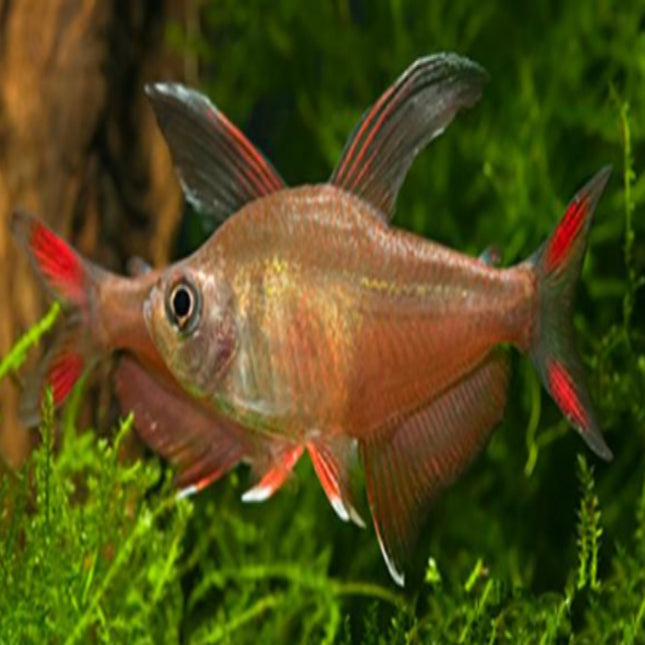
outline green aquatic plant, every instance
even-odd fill
[[[7,374],[15,372],[20,368],[26,359],[26,355],[31,348],[39,343],[41,337],[47,333],[54,325],[61,309],[58,303],[54,302],[45,316],[38,322],[25,332],[25,333],[15,344],[6,356],[0,360],[0,379],[4,378]]]
[[[578,456],[578,471],[582,495],[579,513],[578,536],[578,565],[577,588],[581,589],[588,585],[592,590],[597,590],[600,585],[598,578],[598,554],[602,528],[600,524],[601,516],[598,499],[594,491],[594,482],[592,470],[583,456]]]
[[[435,560],[428,561],[424,582],[412,595],[403,595],[385,585],[358,582],[330,574],[330,552],[297,554],[294,546],[313,527],[307,522],[294,526],[285,551],[278,545],[276,558],[260,545],[264,533],[260,524],[230,515],[224,501],[194,505],[173,495],[156,462],[124,462],[117,456],[133,419],[123,420],[111,444],[88,433],[75,437],[56,454],[53,440],[56,424],[49,392],[43,404],[41,443],[16,481],[1,481],[0,561],[4,581],[0,596],[0,642],[120,643],[229,642],[355,642],[374,643],[474,642],[553,643],[575,636],[576,642],[637,642],[645,614],[645,482],[635,513],[636,526],[631,544],[617,548],[603,574],[599,574],[600,514],[592,469],[580,457],[578,474],[581,490],[578,532],[578,561],[562,562],[568,578],[563,590],[534,593],[512,586],[491,571],[480,556],[460,578],[444,578]]]
[[[0,563],[3,583],[0,595],[0,643],[87,643],[90,639],[99,642],[177,642],[181,617],[181,590],[176,568],[182,551],[182,540],[190,513],[190,506],[176,501],[165,487],[164,492],[147,501],[145,493],[160,477],[159,464],[142,462],[125,464],[118,461],[119,448],[131,427],[132,418],[124,419],[111,443],[88,432],[67,441],[61,453],[54,452],[55,421],[51,394],[48,389],[44,400],[40,428],[41,442],[15,480],[5,478],[0,485]]]

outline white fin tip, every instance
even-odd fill
[[[340,519],[345,522],[348,522],[350,518],[350,515],[342,500],[339,496],[335,495],[328,498],[334,510]]]
[[[273,493],[273,489],[267,486],[255,486],[244,493],[240,499],[244,502],[260,502],[264,501],[270,497]]]
[[[186,499],[187,498],[198,492],[199,488],[193,484],[182,489],[176,493],[175,499],[178,500]]]

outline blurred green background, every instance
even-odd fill
[[[638,2],[477,2],[473,0],[282,2],[218,0],[198,3],[198,26],[168,25],[168,46],[193,58],[196,84],[265,152],[289,184],[326,181],[359,116],[415,58],[445,49],[467,55],[484,66],[491,77],[479,104],[463,114],[415,161],[400,194],[394,224],[475,255],[492,243],[502,248],[504,265],[523,260],[544,240],[579,187],[605,163],[615,171],[598,208],[576,304],[575,326],[598,416],[616,459],[600,464],[567,425],[542,389],[528,360],[515,354],[507,415],[477,463],[438,501],[422,534],[403,595],[390,581],[371,527],[363,531],[337,521],[306,459],[301,461],[291,484],[262,506],[242,505],[247,475],[243,467],[186,503],[175,504],[166,485],[155,485],[161,471],[155,462],[106,470],[105,445],[69,432],[60,457],[52,462],[41,449],[31,464],[36,473],[48,472],[62,492],[50,498],[60,523],[46,549],[32,525],[43,511],[19,513],[13,530],[33,536],[19,557],[6,544],[3,559],[12,579],[4,598],[7,607],[28,595],[36,606],[57,608],[50,642],[368,642],[645,642],[645,309],[642,289],[645,261],[645,173],[645,4]],[[37,557],[55,585],[62,563],[43,564],[53,546],[77,574],[69,584],[80,589],[80,600],[47,601],[34,568]],[[197,215],[188,209],[176,249],[180,257],[204,239]],[[104,507],[91,495],[72,505],[64,491],[81,477],[105,487]],[[13,634],[10,621],[0,618],[0,634]],[[4,493],[13,505],[15,490],[7,487]],[[576,454],[585,454],[594,476]]]

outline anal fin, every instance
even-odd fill
[[[365,469],[367,494],[380,547],[392,577],[400,585],[404,584],[404,565],[416,541],[419,530],[432,499],[458,476],[485,444],[493,427],[501,420],[505,402],[508,377],[507,357],[501,352],[495,350],[468,374],[438,396],[427,406],[412,414],[389,437],[364,441],[361,445]]]
[[[115,374],[115,388],[122,410],[134,412],[134,425],[145,442],[177,468],[176,483],[181,490],[179,496],[186,496],[197,492],[225,474],[246,455],[247,449],[241,437],[241,430],[230,421],[202,407],[173,383],[154,376],[130,356],[123,356],[119,361]]]

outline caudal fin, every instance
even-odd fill
[[[530,352],[531,357],[542,378],[543,383],[569,422],[578,430],[592,450],[600,457],[607,460],[612,459],[612,453],[602,437],[585,383],[584,373],[575,347],[572,320],[572,309],[574,289],[581,270],[594,210],[611,173],[611,167],[604,167],[577,193],[551,236],[530,261],[534,266],[538,282],[538,321]]]
[[[51,385],[55,406],[61,405],[85,369],[92,352],[88,331],[89,301],[92,284],[96,278],[98,270],[78,255],[67,243],[57,236],[35,217],[23,211],[15,211],[12,216],[11,231],[17,242],[24,248],[34,267],[53,297],[60,299],[66,310],[66,323],[35,374],[28,382],[20,401],[20,414],[25,425],[35,425],[39,419],[40,403],[44,389],[47,385]]]

